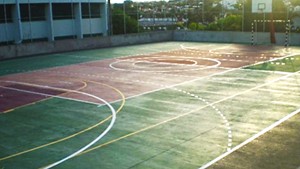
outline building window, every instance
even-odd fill
[[[74,17],[74,5],[70,3],[54,3],[53,5],[52,3],[52,8],[53,18],[54,20],[61,19],[74,19],[75,15]]]
[[[5,5],[7,4],[3,5],[4,4],[0,5],[0,23],[9,23],[13,22],[12,15],[12,5]]]
[[[82,3],[82,18],[100,18],[101,16],[101,4],[99,3]]]
[[[52,6],[53,19],[55,20],[64,19],[74,19],[74,5],[70,3],[53,3]]]
[[[34,21],[42,21],[46,20],[45,13],[45,5],[43,4],[20,4],[21,21],[23,22]]]

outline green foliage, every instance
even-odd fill
[[[217,22],[213,22],[215,23],[209,23],[211,24],[207,25],[206,30],[215,31],[219,31],[220,29],[220,27]]]
[[[112,17],[112,20],[113,34],[124,34],[124,15],[123,11],[119,9],[114,9]],[[125,14],[126,29],[126,33],[136,33],[137,31],[137,22],[136,18],[133,18]]]
[[[238,31],[251,31],[251,23],[255,20],[262,20],[264,19],[269,20],[273,18],[275,20],[286,20],[288,15],[290,20],[298,15],[291,10],[288,13],[287,9],[288,7],[284,0],[273,0],[273,16],[267,12],[266,14],[260,13],[252,13],[252,0],[236,0],[236,3],[230,6],[234,8],[230,8],[221,0],[206,0],[202,1],[192,0],[188,0],[184,2],[174,2],[172,5],[164,1],[158,2],[137,4],[127,0],[125,4],[126,14],[125,18],[126,22],[126,33],[132,33],[137,32],[137,26],[133,24],[136,23],[139,16],[148,18],[155,17],[160,18],[167,17],[182,18],[189,17],[188,28],[191,30],[195,30]],[[113,34],[124,34],[124,16],[123,12],[124,6],[123,4],[114,5],[113,12]],[[271,26],[267,23],[263,24],[259,23],[257,28],[259,33],[263,31],[268,32]],[[275,32],[285,32],[285,23],[275,23]],[[289,0],[291,8],[300,5],[300,0]],[[178,27],[185,27],[185,25],[172,25],[171,27],[175,29]],[[143,9],[150,9],[149,11],[137,10],[141,5]],[[189,9],[185,10],[181,7],[189,5]],[[224,14],[230,17],[223,18]],[[162,9],[170,9],[168,10],[164,10],[164,13]],[[151,29],[156,30],[154,26]],[[157,11],[154,14],[153,10]],[[202,25],[197,23],[202,23]]]
[[[191,30],[202,30],[219,31],[223,30],[226,31],[239,31],[241,30],[242,22],[242,16],[238,15],[230,15],[225,18],[222,18],[220,19],[216,22],[211,23],[206,26],[202,24],[194,23],[196,22],[191,22],[188,27]]]
[[[205,25],[193,22],[191,22],[188,27],[188,29],[195,31],[198,30],[205,30],[206,26]]]
[[[264,70],[278,71],[287,72],[296,72],[300,70],[300,56],[298,55],[296,56],[294,56],[286,58],[272,62],[267,62],[260,64],[248,67],[246,69]]]
[[[193,22],[189,24],[188,28],[191,30],[197,30],[197,26],[198,24],[194,22]]]
[[[296,6],[300,6],[300,1],[298,0],[290,0],[291,5]]]
[[[187,4],[191,4],[195,7],[193,9],[188,11],[188,15],[189,21],[190,23],[194,22],[198,23],[202,22],[203,23],[209,23],[214,22],[216,18],[218,18],[220,14],[222,11],[222,0],[204,0],[203,2],[204,6],[199,5],[199,2],[201,1],[195,1],[189,0]]]
[[[238,15],[231,15],[219,20],[218,22],[221,22],[221,25],[223,21],[223,30],[228,31],[236,31],[241,30],[242,22],[242,16]]]

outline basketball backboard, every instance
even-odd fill
[[[252,0],[252,13],[271,13],[272,11],[272,0]]]

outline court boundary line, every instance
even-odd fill
[[[130,55],[114,57],[115,58],[107,58],[99,60],[95,60],[79,63],[71,64],[67,65],[50,67],[46,68],[42,68],[33,70],[26,70],[24,69],[20,70],[16,70],[20,72],[14,73],[12,74],[19,74],[26,73],[43,71],[44,69],[48,69],[50,72],[52,68],[53,69],[65,66],[78,65],[86,63],[95,62],[96,62],[109,59],[114,60],[116,60],[124,58],[140,56],[143,56],[147,54],[155,54],[161,52],[175,52],[178,50],[183,48],[180,48],[181,44],[179,44],[179,48],[162,51],[163,50],[159,50],[155,52],[151,52],[147,53]],[[226,69],[238,69],[263,63],[271,61],[275,61],[278,59],[282,59],[288,57],[299,55],[300,55],[300,53],[292,53],[294,54],[289,54],[282,57],[274,58],[272,60],[268,60],[244,66],[237,68],[223,68]],[[285,49],[281,49],[277,51],[279,52],[284,50]],[[205,45],[203,46],[212,46],[209,44]],[[251,70],[256,71],[253,69],[245,69],[247,70]],[[151,73],[156,73],[160,74],[159,72],[153,72]],[[277,72],[282,73],[279,71],[274,71],[272,72]],[[255,70],[258,71],[265,71],[263,70]],[[195,50],[202,50],[199,48]],[[10,70],[11,71],[17,71],[15,70]],[[282,72],[285,73],[290,73],[288,72]],[[59,54],[55,54],[53,55],[57,55]],[[222,68],[224,67],[220,67],[218,68]],[[4,71],[8,71],[8,70],[4,70]],[[68,56],[70,55],[65,55]],[[269,70],[264,70],[267,71]],[[184,44],[183,42],[182,44]],[[188,49],[187,51],[189,51]],[[54,70],[53,72],[55,72]],[[162,74],[164,73],[160,73]],[[8,75],[10,75],[9,73]]]
[[[240,67],[240,68],[225,70],[227,71],[220,72],[204,77],[197,78],[192,80],[183,82],[178,84],[173,85],[170,87],[164,88],[166,89],[181,85],[187,83],[199,80],[203,78],[205,78],[217,75],[218,74],[222,74],[236,70],[251,66],[259,64],[266,62],[268,62],[271,60],[265,60],[267,61],[260,62]],[[247,92],[249,91],[258,89],[269,84],[274,83],[283,79],[285,79],[300,72],[299,70],[298,72],[294,72],[287,74],[286,74],[281,77],[263,84],[247,90],[241,93],[230,96],[229,97],[227,100],[230,98],[232,98]],[[92,151],[96,149],[115,142],[130,136],[133,135],[137,134],[144,131],[154,127],[159,126],[157,125],[154,126],[149,128],[149,127],[144,128],[139,131],[136,131],[127,135],[120,137],[114,140],[112,140],[108,142],[95,147],[84,152],[82,153],[84,154],[88,152]],[[277,60],[293,56],[297,55],[298,54],[293,54],[289,55],[272,59],[273,60]],[[211,105],[217,104],[218,103],[224,101],[222,98],[220,101],[212,103]],[[242,70],[246,70],[248,69],[244,69]],[[273,71],[269,71],[270,73]],[[161,88],[160,90],[162,90]],[[198,108],[197,110],[199,110]],[[230,152],[229,150],[228,152]]]
[[[198,169],[205,169],[211,166],[232,153],[241,148],[247,144],[258,138],[264,134],[270,131],[284,122],[296,115],[300,112],[300,108],[292,112],[281,119],[272,124],[258,133],[255,134],[251,137],[240,144],[236,146],[228,152],[224,153],[213,160],[207,163]]]
[[[143,95],[148,94],[162,90],[169,89],[170,89],[177,86],[184,85],[184,84],[192,82],[203,79],[218,75],[225,74],[225,73],[237,70],[239,69],[229,69],[224,71],[223,71],[212,74],[205,76],[199,77],[188,81],[184,81],[184,82],[168,86],[156,84],[156,83],[151,82],[135,81],[136,82],[150,84],[154,85],[153,84],[161,86],[162,88],[157,89],[142,93],[137,95],[131,96],[125,98],[126,100],[129,99],[135,98]],[[112,102],[110,102],[111,104],[122,101],[120,99]],[[102,104],[98,104],[93,102],[86,102],[88,103],[97,105],[101,105],[102,107]],[[0,161],[4,160],[6,159],[0,159]],[[62,98],[64,98],[63,96]]]
[[[129,99],[137,97],[154,92],[162,90],[167,89],[188,83],[189,83],[203,79],[215,76],[220,75],[237,70],[250,71],[260,71],[262,70],[246,69],[244,68],[260,64],[267,62],[271,61],[270,60],[266,60],[266,61],[259,62],[248,65],[243,66],[236,68],[224,68],[226,69],[223,71],[219,72],[204,76],[200,77],[195,77],[194,79],[171,85],[166,87],[167,86],[162,86],[162,88],[157,89],[146,92],[139,94],[127,97],[125,98],[128,99]],[[293,72],[285,72],[271,71],[263,70],[263,72],[276,73],[283,75],[287,75],[294,74]],[[295,54],[291,54],[273,59],[274,60],[278,60],[297,55],[300,55],[300,53],[293,53]],[[133,82],[138,82],[143,83],[154,84],[150,82],[143,82],[138,80]],[[158,73],[156,72],[141,72],[144,73]],[[119,102],[121,100],[117,100],[112,102],[111,103]],[[220,67],[215,67],[218,69],[225,69],[221,67]],[[122,78],[122,79],[127,80],[129,79]],[[40,71],[44,71],[42,70],[37,70]],[[67,74],[70,74],[68,71]],[[111,79],[113,78],[109,78],[107,79]],[[127,57],[129,56],[124,56]],[[56,72],[58,71],[53,71]],[[100,76],[103,77],[105,76]],[[162,74],[164,74],[163,72]],[[157,83],[156,85],[158,85]]]
[[[227,71],[220,72],[206,76],[198,78],[188,81],[183,82],[183,84],[188,83],[190,82],[199,80],[205,78],[213,76],[220,74],[222,74],[232,71],[236,70],[234,69],[228,69],[230,70],[225,70]],[[178,84],[177,84],[169,86],[159,89],[158,89],[154,91],[150,91],[146,93],[150,93],[157,91],[171,88],[174,86],[183,85],[180,83]],[[141,96],[139,95],[135,96],[137,95],[134,96],[132,97],[136,97]],[[118,102],[120,100],[117,100],[114,102]],[[140,94],[142,95],[146,94],[144,93]]]
[[[226,73],[232,71],[238,70],[247,71],[257,71],[259,72],[260,70],[245,69],[239,68],[227,68],[217,67],[217,69],[224,69],[225,71],[214,73],[213,74],[200,77],[192,76],[186,76],[194,79],[186,81],[184,82],[194,81],[196,78],[196,80],[200,80],[204,78],[208,78],[214,76],[220,75],[224,73]],[[105,79],[118,80],[122,79],[126,81],[129,81],[129,79],[123,78],[114,78],[101,75],[97,75],[91,74],[93,75],[88,74],[76,73],[67,72],[51,71],[45,71],[43,72],[47,72],[62,73],[68,75],[75,75],[79,74],[85,76],[89,76],[105,78]],[[272,73],[280,75],[285,75],[292,74],[292,72],[287,72],[269,71],[264,71],[262,72],[268,73]],[[148,82],[144,81],[134,80],[130,79],[130,81],[138,83],[151,84],[155,84],[152,82]],[[133,96],[129,96],[131,97],[126,97],[128,98],[135,97]],[[165,87],[165,85],[160,85],[163,87]],[[171,75],[172,77],[172,74],[168,74],[166,75]],[[154,85],[158,85],[160,84],[156,84]],[[161,74],[165,75],[164,73]],[[178,85],[180,85],[179,82]],[[164,88],[160,89],[163,90],[163,89]],[[242,78],[245,79],[247,78]],[[176,85],[178,84],[173,84]],[[214,69],[216,69],[215,67]],[[155,72],[154,74],[156,74]],[[160,74],[159,72],[158,74]],[[153,92],[155,92],[154,90]]]
[[[260,85],[246,90],[233,95],[227,97],[220,100],[214,102],[209,105],[203,106],[197,109],[195,109],[191,111],[174,117],[163,121],[147,127],[141,129],[128,134],[115,139],[99,145],[95,147],[89,149],[85,151],[78,155],[79,156],[95,150],[102,147],[118,141],[126,138],[137,134],[147,130],[151,129],[155,127],[166,123],[170,121],[172,121],[181,117],[188,115],[205,108],[211,105],[214,106],[214,105],[230,99],[235,97],[260,88],[274,83],[281,80],[286,79],[293,75],[294,75],[299,72],[294,72],[293,74],[289,74],[276,79],[270,81]]]
[[[270,61],[269,59],[268,62]],[[288,57],[287,55],[286,57]],[[270,71],[269,70],[269,72],[270,72]],[[161,89],[160,88],[160,90],[161,90]]]

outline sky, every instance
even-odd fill
[[[163,1],[161,0],[131,0],[134,2],[142,2],[157,1]],[[123,0],[111,0],[111,3],[122,3],[125,1]],[[235,0],[224,0],[225,5],[227,3],[233,3],[237,1]],[[167,1],[169,0],[164,0]]]

